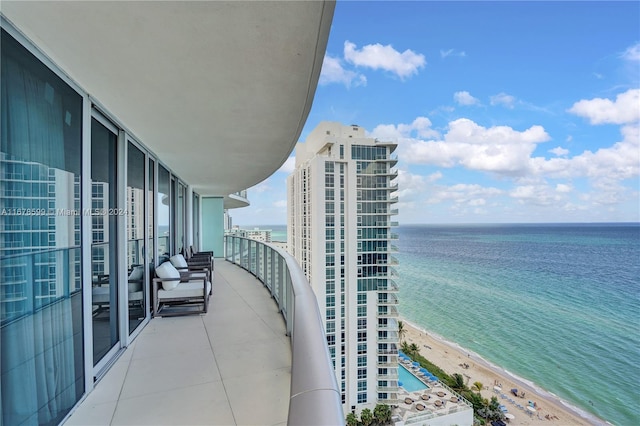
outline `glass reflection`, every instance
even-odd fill
[[[118,323],[117,232],[117,136],[96,120],[92,118],[92,147],[91,152],[92,208],[91,214],[92,226],[92,312],[94,365],[98,363],[119,340]]]
[[[157,264],[161,264],[164,260],[168,260],[170,256],[170,190],[170,174],[163,166],[159,166],[158,175],[158,191],[157,195],[158,199],[157,205],[158,209],[157,219],[158,223],[158,249],[157,247],[158,260]]]
[[[154,178],[155,166],[155,162],[151,159],[149,159],[148,184],[148,233],[148,244],[147,242],[148,249],[146,253],[149,257],[149,262],[152,267],[155,263],[154,236],[154,230],[155,198],[154,194],[155,186]]]
[[[128,146],[127,171],[127,261],[128,281],[127,285],[128,291],[129,331],[131,333],[145,318],[145,303],[144,286],[146,279],[144,268],[145,260],[144,231],[144,223],[145,219],[144,202],[145,193],[144,189],[145,179],[144,167],[145,163],[145,154],[129,141]]]
[[[2,28],[1,32],[0,67],[1,104],[0,111],[0,295],[0,425],[59,424],[84,393],[84,379],[82,294],[80,189],[81,171],[82,97],[30,53]]]
[[[185,186],[180,183],[178,183],[177,199],[176,216],[177,217],[176,222],[177,222],[176,229],[176,236],[177,246],[176,244],[177,253],[184,253],[184,231],[185,225],[184,220],[185,198],[185,194],[186,190]]]

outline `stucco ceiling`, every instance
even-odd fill
[[[180,177],[202,195],[225,195],[253,186],[266,178],[281,166],[294,148],[309,112],[320,72],[335,6],[333,2],[307,1],[222,2],[218,1],[169,2],[161,1],[50,1],[40,2],[2,1],[2,13],[95,100]]]

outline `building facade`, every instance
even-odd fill
[[[393,403],[397,400],[398,384],[398,303],[395,265],[397,261],[392,254],[396,249],[392,243],[397,237],[391,229],[398,224],[391,220],[398,211],[392,207],[396,201],[397,184],[392,182],[397,176],[393,154],[396,144],[365,137],[365,129],[355,125],[344,126],[339,123],[322,122],[309,135],[305,142],[296,145],[296,168],[288,178],[288,250],[300,264],[316,295],[325,326],[328,346],[342,394],[344,412],[374,407],[378,403]]]
[[[77,405],[91,391],[151,320],[151,283],[155,267],[169,257],[191,247],[223,256],[224,210],[248,206],[245,189],[267,178],[291,152],[311,107],[335,7],[331,1],[278,4],[223,2],[27,2],[6,0],[0,12],[1,99],[0,116],[0,346],[1,358],[0,425],[55,425],[64,422]],[[246,126],[246,116],[261,122],[258,127]],[[255,57],[254,52],[268,52],[268,59]],[[248,57],[255,58],[256,64],[247,65]],[[286,39],[291,50],[280,48]]]

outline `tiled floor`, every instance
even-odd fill
[[[277,425],[286,424],[287,419],[291,372],[291,350],[289,338],[285,334],[285,324],[267,290],[255,277],[234,265],[222,260],[216,260],[216,270],[213,282],[214,287],[208,314],[153,319],[81,404],[65,424],[69,426],[76,425]]]

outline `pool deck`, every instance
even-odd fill
[[[407,420],[420,417],[429,418],[441,417],[467,410],[473,410],[469,403],[463,400],[459,395],[448,388],[440,382],[425,383],[413,373],[411,365],[401,364],[408,372],[423,383],[426,388],[416,391],[408,391],[401,387],[398,396],[398,405],[394,413],[406,422]]]
[[[291,343],[285,332],[285,323],[267,289],[252,275],[232,264],[217,258],[212,297],[207,314],[152,319],[65,423],[69,426],[110,425],[282,425],[287,424],[291,374]]]

